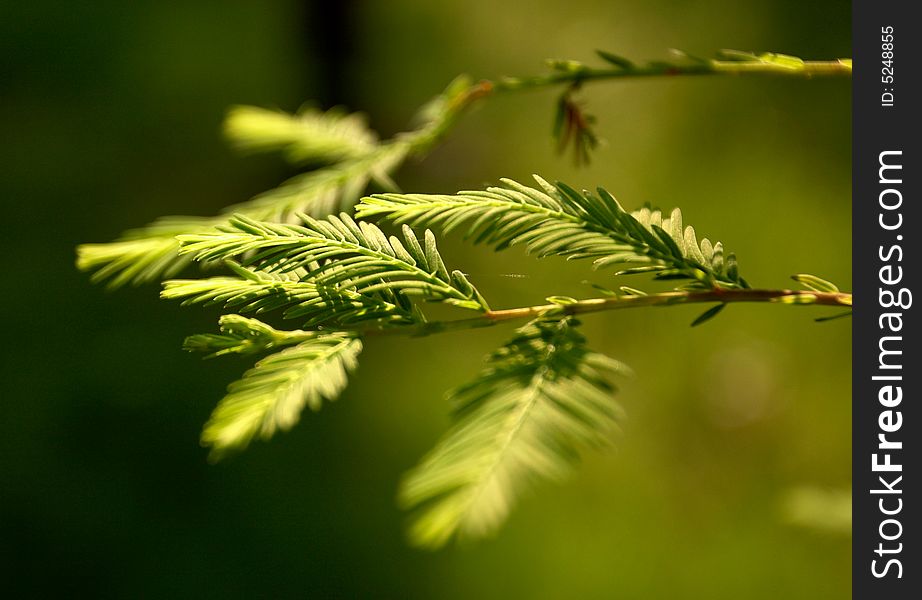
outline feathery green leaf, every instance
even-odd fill
[[[381,146],[368,154],[330,165],[324,168],[294,176],[277,187],[260,194],[248,201],[226,207],[218,224],[225,222],[231,214],[245,214],[255,219],[285,222],[300,212],[320,217],[350,209],[373,179],[387,189],[392,187],[389,176],[407,157],[412,148],[406,144],[390,143]]]
[[[220,334],[198,334],[187,337],[183,347],[187,351],[208,353],[205,358],[212,358],[229,354],[253,354],[279,347],[298,343],[315,336],[315,333],[298,330],[290,331],[277,330],[258,320],[234,314],[221,315],[219,320]]]
[[[403,241],[394,236],[388,238],[378,227],[366,222],[357,223],[345,213],[320,220],[302,214],[303,225],[285,225],[260,222],[238,214],[217,232],[178,236],[184,253],[195,254],[196,260],[208,261],[234,259],[268,273],[288,273],[304,268],[302,279],[324,287],[341,286],[363,295],[385,292],[439,301],[474,310],[486,310],[487,306],[481,296],[460,271],[448,272],[437,249],[434,236],[427,230],[422,244],[410,227],[403,227]]]
[[[97,244],[83,244],[77,247],[77,268],[83,271],[92,271],[91,280],[96,283],[106,281],[109,288],[114,289],[127,284],[138,285],[175,275],[192,262],[190,257],[178,257],[179,244],[174,237],[178,234],[212,226],[214,219],[191,217],[167,217],[158,220],[143,228],[126,231],[116,242]]]
[[[398,134],[386,142],[375,145],[373,132],[360,132],[361,117],[331,113],[304,112],[299,118],[255,113],[256,109],[232,112],[227,131],[238,143],[253,149],[287,147],[291,156],[328,164],[322,168],[301,174],[248,201],[230,206],[216,217],[168,217],[149,226],[126,233],[123,238],[108,244],[85,244],[78,247],[77,268],[94,272],[93,281],[108,281],[109,288],[117,288],[127,284],[135,285],[173,276],[189,264],[189,258],[178,255],[179,243],[173,238],[179,234],[205,233],[226,222],[232,214],[243,214],[258,220],[286,222],[301,212],[318,218],[350,209],[373,180],[384,189],[396,189],[390,176],[409,156],[424,154],[442,136],[464,106],[463,99],[472,86],[467,78],[458,78],[441,94],[425,105],[417,117],[417,127],[411,131]],[[344,142],[336,151],[337,138]],[[172,227],[183,223],[182,229]]]
[[[519,329],[514,339],[488,357],[488,366],[476,380],[450,393],[456,408],[456,424],[428,456],[406,476],[399,494],[403,505],[418,508],[410,533],[413,542],[424,547],[438,548],[454,535],[464,538],[489,536],[502,524],[523,488],[538,479],[560,480],[570,472],[578,459],[580,448],[604,445],[619,413],[608,376],[628,371],[621,363],[586,349],[584,337],[576,330],[577,321],[569,316],[559,320],[538,319]]]
[[[281,150],[291,163],[331,163],[366,154],[377,145],[377,135],[367,127],[365,116],[357,113],[349,114],[341,108],[334,108],[324,112],[311,107],[303,108],[295,114],[249,106],[235,106],[230,109],[224,122],[224,133],[232,145],[242,152],[253,153]]]
[[[288,430],[296,424],[305,405],[315,411],[321,407],[323,401],[334,401],[347,385],[349,373],[355,370],[362,343],[358,337],[343,333],[314,333],[311,337],[295,346],[270,355],[260,361],[241,378],[228,387],[228,393],[215,409],[202,434],[202,444],[212,447],[211,458],[217,461],[229,452],[245,448],[255,436],[268,440],[277,430]]]
[[[78,246],[77,268],[86,271],[95,271],[92,277],[94,282],[107,281],[110,288],[117,288],[127,284],[137,285],[176,275],[192,261],[187,257],[180,256],[177,235],[208,232],[227,222],[232,213],[245,214],[257,219],[284,222],[299,212],[321,217],[351,207],[359,197],[372,178],[386,179],[389,172],[405,159],[407,147],[401,146],[385,146],[368,156],[339,163],[294,177],[276,188],[259,195],[249,201],[228,207],[225,213],[217,217],[168,217],[141,229],[129,231],[119,241],[102,244],[86,244]]]
[[[494,244],[498,250],[519,244],[540,257],[563,256],[572,259],[592,259],[596,268],[618,266],[621,274],[652,272],[660,279],[690,279],[685,287],[749,287],[740,276],[734,254],[725,256],[720,242],[713,244],[706,238],[698,242],[694,228],[683,227],[681,210],[675,209],[667,218],[659,211],[646,208],[628,214],[605,189],[599,188],[598,194],[580,193],[561,183],[551,185],[535,175],[540,189],[528,187],[508,179],[502,180],[504,187],[491,187],[483,191],[464,191],[454,195],[398,194],[380,194],[364,198],[357,208],[357,216],[364,218],[384,217],[397,223],[440,228],[446,232],[463,227],[474,241]]]
[[[344,328],[371,321],[393,323],[411,323],[415,320],[411,308],[392,296],[381,294],[360,294],[347,287],[335,285],[322,285],[300,279],[306,273],[269,273],[249,270],[230,261],[226,262],[239,277],[219,277],[185,280],[167,280],[160,296],[165,299],[181,299],[183,305],[200,304],[207,306],[219,306],[241,312],[258,314],[284,308],[283,317],[289,319],[305,319],[304,327],[330,326]]]

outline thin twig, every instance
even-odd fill
[[[852,294],[844,292],[824,292],[793,290],[739,289],[716,289],[701,291],[675,291],[641,295],[631,295],[581,300],[566,304],[549,304],[487,311],[476,317],[449,321],[438,321],[406,326],[377,327],[358,331],[366,335],[399,335],[422,336],[451,331],[488,327],[502,322],[532,318],[550,314],[571,315],[630,308],[671,306],[680,304],[762,302],[798,305],[811,305],[852,307]]]
[[[427,151],[437,144],[454,125],[461,114],[479,99],[501,93],[524,91],[560,85],[577,86],[587,81],[616,80],[663,77],[720,75],[743,76],[769,76],[803,78],[808,79],[818,77],[850,77],[852,73],[852,59],[840,59],[825,61],[803,61],[789,57],[784,60],[765,60],[753,55],[746,55],[745,60],[696,60],[687,64],[666,62],[654,62],[643,65],[624,65],[611,68],[592,68],[578,63],[571,68],[531,77],[508,77],[495,81],[484,79],[474,84],[465,91],[452,99],[441,119],[425,130],[411,137],[414,151]]]
[[[712,60],[687,64],[658,63],[624,68],[607,68],[603,69],[583,67],[526,78],[506,78],[492,84],[492,88],[497,92],[516,91],[564,84],[571,85],[594,80],[607,80],[658,77],[716,75],[771,76],[803,78],[826,77],[850,77],[852,73],[851,61],[846,58],[828,61],[805,61],[793,64],[755,60],[733,61]]]

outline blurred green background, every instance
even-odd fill
[[[3,342],[0,415],[0,563],[7,596],[118,597],[624,598],[845,598],[850,592],[850,537],[788,525],[782,507],[787,492],[802,485],[846,489],[850,484],[850,322],[812,323],[820,309],[740,305],[700,328],[687,328],[700,309],[692,307],[594,315],[584,318],[593,346],[634,366],[638,377],[624,383],[620,399],[629,416],[614,453],[590,455],[568,486],[545,486],[521,504],[497,539],[429,554],[408,548],[393,498],[399,476],[430,448],[449,423],[443,392],[477,372],[482,357],[510,333],[500,328],[418,339],[373,340],[346,395],[288,433],[217,466],[207,466],[197,435],[224,387],[249,365],[244,358],[203,363],[178,349],[185,334],[214,331],[217,313],[160,302],[155,286],[108,294],[73,268],[75,244],[109,239],[163,214],[209,214],[275,185],[292,172],[273,157],[239,158],[222,143],[218,130],[226,107],[239,102],[294,110],[305,100],[364,111],[384,136],[404,128],[415,109],[461,71],[479,77],[538,72],[546,56],[592,60],[595,47],[640,59],[662,58],[671,46],[707,56],[722,47],[831,58],[850,55],[849,2],[533,0],[526,4],[469,1],[232,2],[144,2],[5,2],[0,9],[0,118],[4,214]],[[466,117],[444,146],[397,174],[406,191],[451,192],[534,172],[578,186],[606,185],[629,209],[646,202],[683,208],[687,223],[738,253],[744,275],[757,286],[785,287],[792,272],[814,272],[850,289],[850,83],[846,80],[698,79],[596,84],[584,94],[607,142],[590,168],[578,170],[554,153],[550,135],[554,91],[494,98]],[[533,261],[515,249],[498,256],[450,237],[441,244],[448,263],[468,272],[496,307],[536,303],[549,294],[593,295],[585,279],[605,283],[611,276],[575,263]]]

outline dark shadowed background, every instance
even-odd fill
[[[207,465],[197,434],[224,389],[252,360],[202,361],[178,349],[185,334],[214,331],[217,313],[159,301],[156,286],[108,293],[73,268],[75,244],[107,240],[163,214],[208,214],[267,189],[293,173],[274,157],[241,158],[226,148],[218,131],[227,106],[242,103],[293,110],[306,100],[364,111],[383,136],[403,129],[416,108],[462,71],[477,77],[537,73],[548,56],[592,60],[596,47],[639,59],[662,59],[670,46],[709,56],[719,48],[776,51],[815,59],[850,55],[849,2],[533,0],[526,4],[464,0],[323,2],[3,2],[0,11],[0,115],[3,213],[2,342],[0,421],[0,560],[5,596],[93,597],[650,598],[844,598],[850,591],[849,534],[790,524],[783,507],[788,493],[803,486],[846,490],[850,484],[850,322],[812,323],[818,308],[733,305],[712,323],[690,330],[696,307],[603,314],[585,318],[593,346],[632,365],[638,377],[624,383],[620,399],[629,416],[613,453],[591,455],[566,487],[545,486],[522,504],[495,540],[430,554],[407,547],[394,497],[398,477],[430,447],[449,423],[443,391],[476,373],[482,357],[510,333],[500,328],[421,339],[387,339],[369,343],[356,378],[342,398],[276,439],[217,466]],[[443,146],[397,175],[405,191],[450,192],[535,172],[582,187],[606,186],[630,209],[645,203],[682,207],[687,221],[738,254],[745,277],[760,287],[787,287],[790,273],[809,271],[850,287],[850,89],[848,80],[699,79],[594,84],[585,93],[606,143],[587,170],[555,155],[550,137],[553,91],[493,98],[465,118]],[[451,237],[441,243],[448,263],[458,266],[500,307],[537,303],[549,294],[593,295],[583,280],[604,281],[612,276],[560,261],[535,262],[515,249],[499,256]]]

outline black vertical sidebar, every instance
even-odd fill
[[[922,267],[919,250],[922,227],[917,206],[919,199],[918,117],[922,107],[917,78],[922,76],[919,48],[922,24],[911,15],[914,2],[853,0],[853,284],[856,300],[853,318],[853,593],[855,599],[894,599],[915,598],[922,587],[918,496],[919,456],[922,433],[919,408],[922,368],[919,359],[920,332],[914,302]]]

